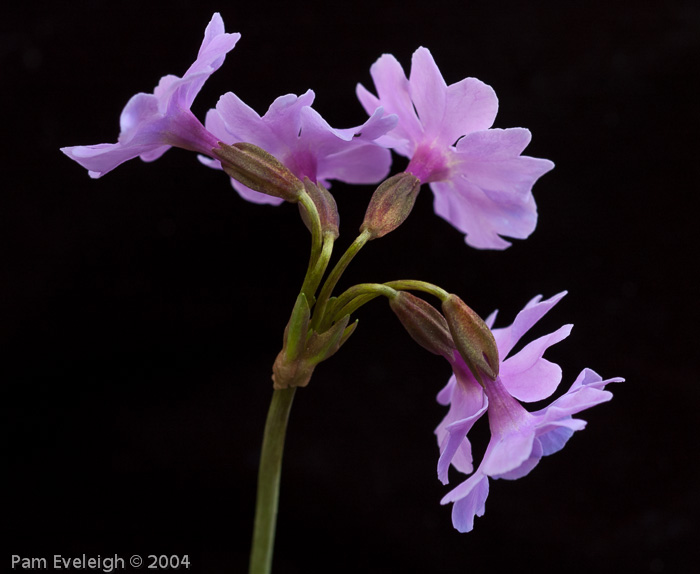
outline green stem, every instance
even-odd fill
[[[256,508],[249,574],[269,574],[271,570],[277,515],[282,459],[287,423],[296,388],[274,390],[266,421],[259,468]]]
[[[323,320],[328,300],[332,292],[338,281],[349,264],[362,247],[370,240],[371,234],[366,230],[360,233],[336,264],[327,278],[321,290],[315,307],[311,325],[315,330]]]
[[[335,237],[329,233],[323,236],[322,248],[316,257],[314,266],[310,265],[304,280],[301,291],[307,298],[311,307],[315,300],[315,293],[328,265],[332,253]]]
[[[398,294],[396,290],[383,284],[371,283],[363,283],[351,287],[337,297],[333,302],[321,324],[321,331],[329,327],[335,321],[354,312],[365,304],[377,297],[382,296],[389,298],[393,298]]]
[[[303,192],[299,198],[299,202],[307,214],[308,222],[311,228],[310,230],[312,241],[310,257],[304,284],[309,281],[313,271],[321,254],[322,249],[323,237],[322,228],[318,211],[312,199],[307,192]],[[309,293],[302,286],[302,291],[310,301],[314,293]]]
[[[442,301],[449,297],[449,293],[443,289],[433,284],[427,282],[415,280],[398,280],[396,281],[391,281],[384,284],[386,286],[398,290],[412,290],[425,292],[433,295]]]

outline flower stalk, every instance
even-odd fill
[[[327,278],[320,292],[314,312],[312,320],[312,327],[315,328],[319,326],[323,319],[328,301],[338,281],[354,257],[367,242],[371,239],[371,235],[369,231],[365,230],[360,233],[338,261]]]
[[[291,388],[274,390],[265,425],[259,468],[255,517],[249,569],[249,574],[270,574],[271,570],[279,499],[279,491],[283,453],[287,424],[296,388]]]

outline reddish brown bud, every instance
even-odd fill
[[[396,297],[390,299],[390,306],[410,336],[421,346],[432,353],[443,356],[451,360],[455,346],[446,320],[438,310],[424,300],[402,290]]]
[[[330,234],[336,239],[339,234],[339,216],[335,200],[331,193],[321,184],[314,184],[306,176],[303,183],[307,193],[311,198],[318,212],[323,234]],[[302,219],[309,230],[311,229],[306,211],[300,202],[300,207]]]
[[[370,231],[370,239],[379,238],[394,230],[404,222],[412,210],[421,185],[420,180],[410,173],[402,172],[389,178],[379,185],[372,197],[366,212],[364,220],[360,228],[360,232]]]
[[[243,142],[228,145],[220,142],[218,148],[213,150],[214,156],[220,160],[223,170],[231,177],[250,188],[256,191],[292,202],[297,202],[299,196],[304,190],[303,183],[287,168],[273,156],[261,148],[252,144]]]
[[[456,295],[450,295],[442,302],[442,309],[457,349],[468,367],[477,380],[482,384],[482,374],[494,380],[498,377],[500,363],[497,346],[491,331],[481,318]]]

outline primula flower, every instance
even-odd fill
[[[530,413],[517,401],[532,402],[548,398],[557,388],[561,379],[561,367],[542,358],[546,349],[568,336],[572,325],[567,325],[530,343],[514,355],[507,357],[521,337],[566,294],[562,293],[544,301],[534,297],[519,314],[510,327],[492,330],[501,358],[500,372],[495,381],[485,380],[484,388],[479,385],[473,375],[456,360],[453,366],[455,373],[438,396],[439,403],[451,406],[449,412],[436,430],[440,452],[437,475],[443,483],[447,483],[450,463],[459,471],[469,475],[473,470],[471,447],[466,435],[478,418],[487,411],[491,433],[491,438],[479,467],[468,479],[456,487],[441,500],[442,505],[453,501],[452,519],[454,527],[462,533],[473,530],[474,517],[483,515],[489,488],[488,478],[516,479],[527,475],[541,459],[562,449],[574,432],[583,429],[586,423],[572,415],[612,398],[612,394],[604,389],[607,384],[624,380],[619,378],[604,380],[592,370],[583,370],[568,391],[541,410]],[[491,326],[495,313],[486,321]]]
[[[205,121],[206,128],[223,142],[229,144],[244,142],[255,144],[274,156],[300,179],[307,177],[313,182],[330,188],[329,178],[355,184],[376,183],[388,175],[391,162],[390,152],[374,143],[375,139],[383,135],[396,126],[397,118],[393,115],[385,115],[380,108],[360,127],[345,129],[333,129],[311,106],[314,99],[314,92],[310,90],[300,96],[290,94],[277,98],[262,118],[233,93],[227,93],[221,97],[216,107],[208,112]],[[232,185],[244,198],[257,203],[280,204],[283,200],[251,190],[232,178]],[[211,167],[220,167],[219,162],[208,158],[200,158],[202,162]]]
[[[531,190],[536,180],[555,166],[551,161],[520,155],[531,139],[530,131],[523,128],[491,129],[498,109],[498,101],[493,88],[474,78],[468,78],[447,86],[430,52],[425,48],[419,48],[413,55],[410,76],[408,80],[398,61],[390,54],[383,55],[372,66],[370,71],[377,91],[378,98],[358,83],[357,96],[368,114],[373,114],[379,105],[400,118],[397,127],[377,142],[411,159],[407,169],[424,183],[429,183],[435,197],[434,207],[436,212],[464,234],[466,243],[477,248],[505,249],[511,244],[500,235],[522,239],[528,237],[536,227],[537,213]]]
[[[133,96],[126,105],[120,117],[120,134],[117,143],[62,148],[63,152],[88,170],[91,177],[98,178],[124,162],[138,156],[145,161],[157,160],[172,146],[207,154],[218,147],[218,140],[208,132],[190,110],[194,99],[210,75],[222,65],[226,55],[235,45],[240,38],[238,33],[225,33],[223,21],[219,14],[215,13],[207,27],[197,58],[182,78],[172,75],[163,76],[152,94],[140,93]]]

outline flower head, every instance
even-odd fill
[[[225,33],[223,21],[219,14],[215,13],[205,31],[205,35],[196,60],[185,73],[182,78],[171,75],[163,76],[152,94],[140,93],[133,96],[126,105],[120,117],[120,134],[117,143],[61,148],[64,153],[89,170],[89,175],[94,178],[100,177],[124,162],[138,156],[145,161],[153,161],[163,155],[170,147],[174,146],[202,153],[210,153],[212,149],[218,147],[218,140],[203,127],[190,110],[194,99],[209,76],[221,66],[227,53],[232,49],[240,38],[240,34]]]
[[[300,96],[289,94],[277,98],[262,117],[232,93],[223,94],[216,107],[207,113],[205,124],[207,129],[221,141],[228,144],[247,142],[257,145],[280,160],[292,173],[302,180],[307,177],[313,182],[330,188],[330,179],[359,184],[374,183],[384,178],[389,172],[391,160],[389,151],[375,144],[375,140],[396,126],[397,117],[385,114],[380,108],[363,124],[355,128],[343,129],[332,128],[311,106],[314,99],[314,92],[310,90]],[[232,180],[233,187],[245,198],[253,202],[278,204],[282,200],[251,190],[236,180]],[[203,163],[212,167],[220,167],[219,162],[201,157]]]
[[[561,382],[561,368],[543,358],[546,349],[568,336],[572,325],[567,325],[530,343],[512,356],[508,356],[521,337],[563,297],[562,293],[545,301],[535,298],[520,312],[510,327],[492,330],[501,357],[508,357],[501,362],[499,376],[494,380],[487,380],[482,387],[458,358],[453,363],[454,375],[438,396],[439,403],[451,406],[448,414],[436,429],[440,452],[437,475],[443,483],[447,483],[450,464],[465,475],[473,472],[471,445],[466,435],[483,413],[488,413],[491,438],[479,467],[472,475],[443,498],[442,504],[453,502],[453,525],[461,532],[472,531],[474,516],[483,516],[489,478],[517,479],[527,475],[539,462],[542,457],[555,453],[562,448],[575,431],[582,430],[586,423],[571,416],[612,398],[612,394],[604,389],[608,383],[623,381],[619,378],[605,380],[589,369],[583,370],[569,390],[546,407],[536,412],[528,412],[519,401],[532,402],[549,398]],[[487,322],[492,324],[495,314]]]
[[[403,68],[392,55],[384,54],[370,69],[378,96],[373,95],[360,84],[357,88],[357,97],[370,115],[380,106],[399,117],[398,126],[377,141],[409,159],[408,171],[430,186],[435,196],[435,212],[465,234],[467,244],[479,248],[504,249],[511,244],[500,236],[527,238],[536,226],[537,212],[531,189],[536,180],[554,167],[551,161],[520,155],[530,140],[530,131],[523,128],[491,129],[498,109],[498,100],[492,88],[475,78],[466,78],[448,87],[427,48],[419,48],[413,55],[410,77],[406,78]]]

